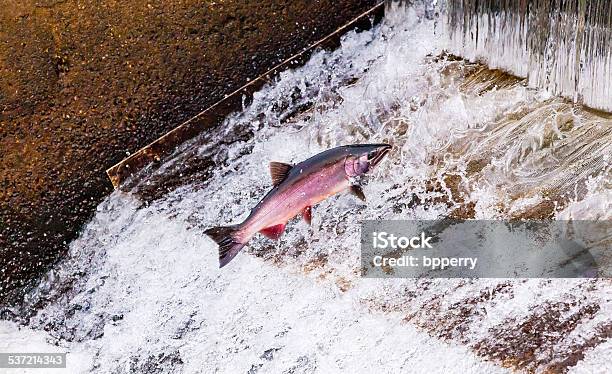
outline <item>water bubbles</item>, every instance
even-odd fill
[[[116,191],[100,208],[79,239],[71,243],[69,257],[51,273],[29,297],[28,308],[37,314],[23,318],[44,337],[55,337],[63,348],[85,357],[86,371],[108,372],[126,370],[152,372],[155,366],[168,372],[172,366],[187,372],[247,372],[255,367],[268,372],[306,370],[362,372],[383,363],[389,371],[440,370],[440,357],[445,357],[446,371],[504,371],[489,362],[482,362],[465,347],[440,343],[411,324],[436,336],[457,337],[464,345],[495,341],[488,329],[506,327],[520,332],[514,321],[531,318],[533,308],[569,298],[562,289],[575,286],[576,306],[586,299],[598,303],[604,293],[595,286],[581,288],[582,283],[497,280],[376,280],[360,278],[360,222],[367,219],[434,219],[446,216],[487,219],[512,218],[528,213],[543,202],[555,201],[544,214],[575,218],[610,217],[610,146],[609,121],[544,93],[528,88],[519,80],[445,55],[446,35],[424,11],[403,8],[374,30],[348,34],[337,51],[318,51],[304,67],[288,71],[254,95],[253,103],[227,118],[222,127],[185,146],[138,187],[176,171],[187,178],[191,171],[177,167],[211,159],[192,179],[142,205],[135,194]],[[313,208],[312,226],[293,220],[279,242],[256,236],[228,267],[218,270],[218,249],[202,232],[209,227],[241,222],[272,185],[267,170],[268,161],[298,162],[333,146],[362,142],[391,142],[393,149],[363,186],[367,205],[347,194],[334,195]],[[403,360],[380,363],[379,357],[417,358],[417,364]],[[573,341],[566,332],[548,331],[553,335]],[[14,340],[21,332],[11,330],[8,335]],[[573,187],[584,183],[584,192]],[[551,342],[550,351],[561,350]]]
[[[531,86],[544,88],[553,95],[562,95],[576,102],[612,112],[611,96],[612,92],[612,42],[612,20],[609,16],[610,8],[608,1],[577,2],[547,1],[519,2],[515,1],[501,3],[492,0],[476,1],[461,1],[449,0],[448,4],[449,48],[452,52],[474,61],[486,61],[490,67],[504,69],[522,77],[527,77]]]

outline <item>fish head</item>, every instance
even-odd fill
[[[361,144],[357,145],[349,146],[349,154],[345,160],[345,172],[349,178],[358,177],[364,175],[377,166],[391,149],[391,145],[387,144]]]

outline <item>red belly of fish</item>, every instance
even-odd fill
[[[316,174],[302,178],[294,184],[289,184],[264,206],[261,213],[253,217],[253,223],[248,225],[248,231],[251,236],[264,229],[281,225],[278,229],[284,229],[284,225],[290,220],[301,213],[306,207],[310,207],[335,194],[344,190],[349,187],[349,182],[344,173],[344,165],[332,165],[334,166],[321,170]]]

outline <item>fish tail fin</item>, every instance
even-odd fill
[[[219,247],[219,263],[221,268],[228,264],[246,244],[246,242],[243,243],[238,234],[239,229],[239,225],[232,225],[234,226],[214,227],[206,230],[205,233],[217,243]]]

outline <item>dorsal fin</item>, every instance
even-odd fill
[[[274,186],[279,185],[282,181],[286,179],[287,176],[292,169],[293,165],[288,164],[280,162],[270,162],[269,167],[272,180]]]

